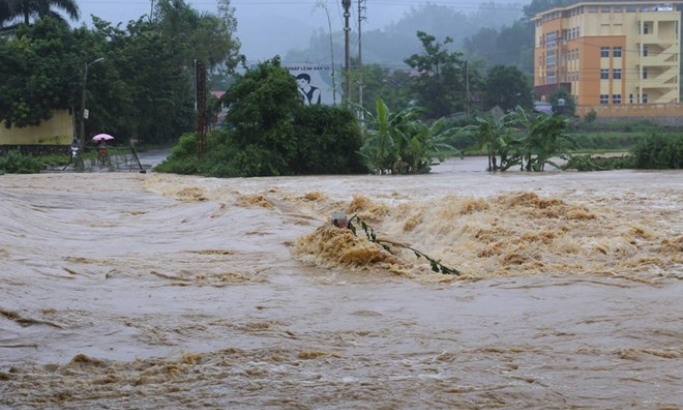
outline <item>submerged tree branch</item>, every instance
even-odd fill
[[[430,263],[432,271],[448,275],[460,276],[461,272],[457,269],[445,266],[433,258],[418,250],[411,247],[411,246],[401,243],[381,238],[377,238],[373,228],[370,226],[357,215],[355,215],[348,220],[347,226],[355,236],[358,236],[356,227],[353,223],[354,220],[361,226],[368,240],[381,246],[385,250],[393,255],[389,245],[406,249],[412,251],[418,259],[422,257],[426,259]]]

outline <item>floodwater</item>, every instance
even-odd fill
[[[484,173],[485,158],[451,159],[428,175],[221,179],[155,174],[124,173],[13,175],[0,176],[0,409],[542,409],[683,409],[683,172],[618,171],[594,173]],[[428,261],[395,244],[391,255],[365,238],[365,233],[330,227],[329,217],[336,210],[366,221],[378,238],[409,246],[461,272],[461,276],[432,273]]]

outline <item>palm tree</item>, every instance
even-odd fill
[[[29,25],[31,17],[36,18],[52,17],[61,20],[65,20],[60,14],[52,10],[53,7],[61,9],[66,12],[72,20],[77,20],[80,16],[80,12],[75,0],[0,0],[0,22],[4,21],[8,21],[18,17],[22,17],[25,24]]]

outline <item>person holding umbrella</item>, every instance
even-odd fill
[[[104,165],[109,164],[110,160],[108,152],[108,147],[106,141],[115,139],[114,137],[108,134],[98,134],[92,138],[94,142],[99,142],[98,147],[98,158],[100,165]]]

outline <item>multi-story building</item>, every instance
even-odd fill
[[[680,103],[680,55],[681,11],[683,7],[683,0],[666,2],[621,0],[623,1],[579,1],[572,5],[556,8],[537,14],[533,20],[535,24],[535,50],[534,89],[537,98],[543,100],[560,87],[568,91],[575,99],[577,106],[616,106],[654,104]]]

